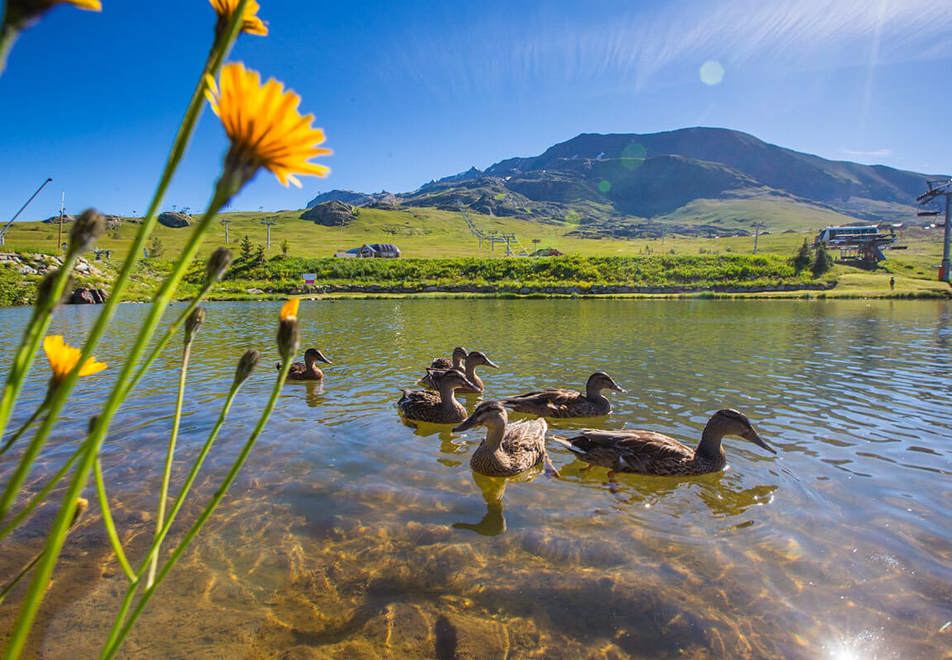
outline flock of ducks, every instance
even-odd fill
[[[407,421],[453,425],[452,432],[462,432],[478,426],[484,426],[488,433],[471,457],[470,466],[475,472],[492,477],[512,477],[543,462],[547,471],[558,474],[549,460],[546,448],[547,418],[581,418],[606,416],[613,408],[604,391],[626,392],[606,373],[598,370],[589,377],[584,392],[568,389],[547,389],[479,403],[471,415],[456,397],[457,392],[483,393],[485,385],[475,370],[483,366],[498,368],[484,353],[456,347],[451,358],[435,358],[418,383],[423,390],[404,390],[396,406]],[[671,437],[653,431],[636,429],[615,431],[586,429],[571,439],[552,435],[553,440],[587,463],[608,468],[612,471],[656,475],[694,475],[720,471],[727,465],[722,439],[727,436],[738,436],[771,452],[776,453],[758,434],[747,417],[736,410],[724,409],[715,413],[706,424],[697,447],[692,448]],[[287,379],[319,381],[324,377],[316,362],[332,364],[319,350],[312,348],[305,351],[304,362],[292,365]],[[509,422],[507,409],[537,417]]]

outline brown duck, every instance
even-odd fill
[[[468,393],[483,393],[485,384],[476,372],[476,368],[482,366],[488,366],[492,368],[499,368],[485,354],[479,351],[474,351],[465,355],[464,368],[453,367],[464,372],[468,380],[477,387],[471,389],[467,387],[461,388],[457,391]],[[429,373],[419,380],[419,384],[430,389],[436,389],[433,383]]]
[[[542,417],[565,418],[591,417],[607,415],[612,411],[611,402],[600,393],[606,389],[624,393],[625,391],[605,372],[597,371],[588,378],[585,395],[577,391],[565,389],[548,389],[501,399],[504,405],[518,412],[534,414]]]
[[[437,369],[449,369],[451,368],[462,369],[466,357],[468,353],[466,349],[462,347],[455,347],[453,350],[451,359],[443,357],[434,358],[431,363],[430,368]]]
[[[776,453],[757,433],[746,416],[736,410],[724,409],[714,414],[703,430],[700,443],[693,449],[668,436],[648,430],[625,430],[619,431],[585,430],[578,436],[569,439],[553,436],[553,440],[563,445],[582,460],[592,464],[609,468],[614,471],[658,475],[694,475],[720,471],[727,463],[721,440],[728,435],[739,436],[771,452]]]
[[[437,386],[438,392],[425,390],[421,391],[405,390],[396,405],[405,419],[440,424],[457,424],[467,417],[466,409],[455,399],[455,391],[463,387],[475,387],[465,376],[463,372],[452,369],[443,371],[430,369],[429,374]]]
[[[324,374],[316,365],[318,361],[327,364],[333,364],[333,362],[326,357],[318,349],[312,348],[308,348],[304,355],[304,362],[292,363],[286,380],[307,381],[318,381],[323,380]],[[279,361],[275,366],[277,370],[281,371],[282,365]]]
[[[523,420],[509,424],[505,407],[498,401],[487,401],[480,404],[468,418],[452,429],[456,432],[461,432],[476,426],[486,426],[487,435],[472,455],[469,466],[476,472],[491,477],[510,477],[521,473],[544,461],[548,470],[554,471],[548,458],[545,446],[545,436],[548,425],[544,419]]]

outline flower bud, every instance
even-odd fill
[[[35,306],[39,308],[49,303],[50,298],[53,294],[53,290],[55,281],[59,275],[59,270],[55,270],[47,274],[39,283],[37,289],[37,293]],[[72,277],[69,277],[60,298],[52,303],[53,309],[67,301],[74,282]]]
[[[220,247],[215,250],[209,258],[206,267],[205,285],[209,286],[221,280],[233,259],[233,255],[230,249]]]
[[[195,334],[204,322],[206,317],[206,313],[204,307],[196,307],[188,317],[185,323],[185,345],[189,345],[193,340]]]
[[[74,527],[79,522],[89,506],[89,502],[86,498],[78,497],[75,502],[74,512],[70,527]]]
[[[244,383],[251,374],[259,362],[261,355],[257,350],[249,349],[242,356],[238,364],[234,378],[233,387],[237,387]]]
[[[280,354],[283,362],[289,361],[297,352],[299,345],[298,320],[293,317],[280,320],[277,336],[277,342]]]
[[[106,232],[106,219],[93,209],[86,209],[74,222],[70,232],[70,238],[69,251],[75,255],[86,252],[98,238]]]

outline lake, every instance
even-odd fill
[[[769,657],[892,658],[941,657],[952,645],[952,305],[947,302],[637,300],[379,300],[302,302],[302,350],[314,344],[332,359],[323,389],[290,383],[254,453],[212,522],[153,600],[124,649],[128,657],[442,657]],[[617,475],[581,463],[551,443],[560,480],[536,472],[508,482],[474,477],[467,460],[484,433],[408,428],[394,410],[401,387],[412,387],[430,360],[458,345],[484,351],[501,369],[483,369],[487,399],[549,386],[581,387],[592,370],[605,369],[628,393],[611,395],[616,413],[593,422],[602,428],[650,428],[695,444],[708,417],[722,407],[745,411],[776,456],[738,438],[727,439],[728,470],[691,479]],[[198,505],[212,492],[253,425],[274,379],[276,303],[212,303],[195,349],[172,493],[213,423],[243,350],[259,347],[266,357],[238,399],[197,488]],[[135,560],[147,546],[174,399],[179,341],[141,384],[116,421],[102,456],[119,527]],[[104,637],[126,582],[108,549],[91,488],[86,489],[93,504],[85,523],[69,540],[34,641],[34,651],[53,657],[90,657]],[[96,357],[111,364],[103,375],[83,380],[30,488],[69,454],[122,362],[145,306],[123,305]],[[44,511],[5,548],[0,567],[9,576],[37,551],[51,512]],[[92,324],[97,307],[65,307],[51,329],[77,344]],[[29,313],[24,308],[0,310],[0,347],[10,356]],[[48,372],[43,360],[23,401],[39,402]],[[0,610],[0,635],[9,630],[20,590]],[[552,425],[565,432],[594,424],[563,420]],[[199,510],[194,500],[181,522],[192,520]]]

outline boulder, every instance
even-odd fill
[[[97,289],[84,287],[81,287],[74,290],[68,299],[67,304],[103,304],[106,300],[106,295],[101,289]]]
[[[164,226],[172,228],[181,228],[190,226],[192,221],[190,216],[183,213],[166,211],[162,213],[158,216],[158,222]]]
[[[356,207],[340,201],[333,200],[319,204],[305,211],[300,217],[306,220],[311,220],[316,224],[327,226],[343,226],[348,224],[356,219],[358,214]]]
[[[43,223],[48,224],[60,224],[60,215],[54,215],[42,221]],[[65,224],[73,222],[76,218],[73,216],[68,214],[64,214],[62,221]]]

